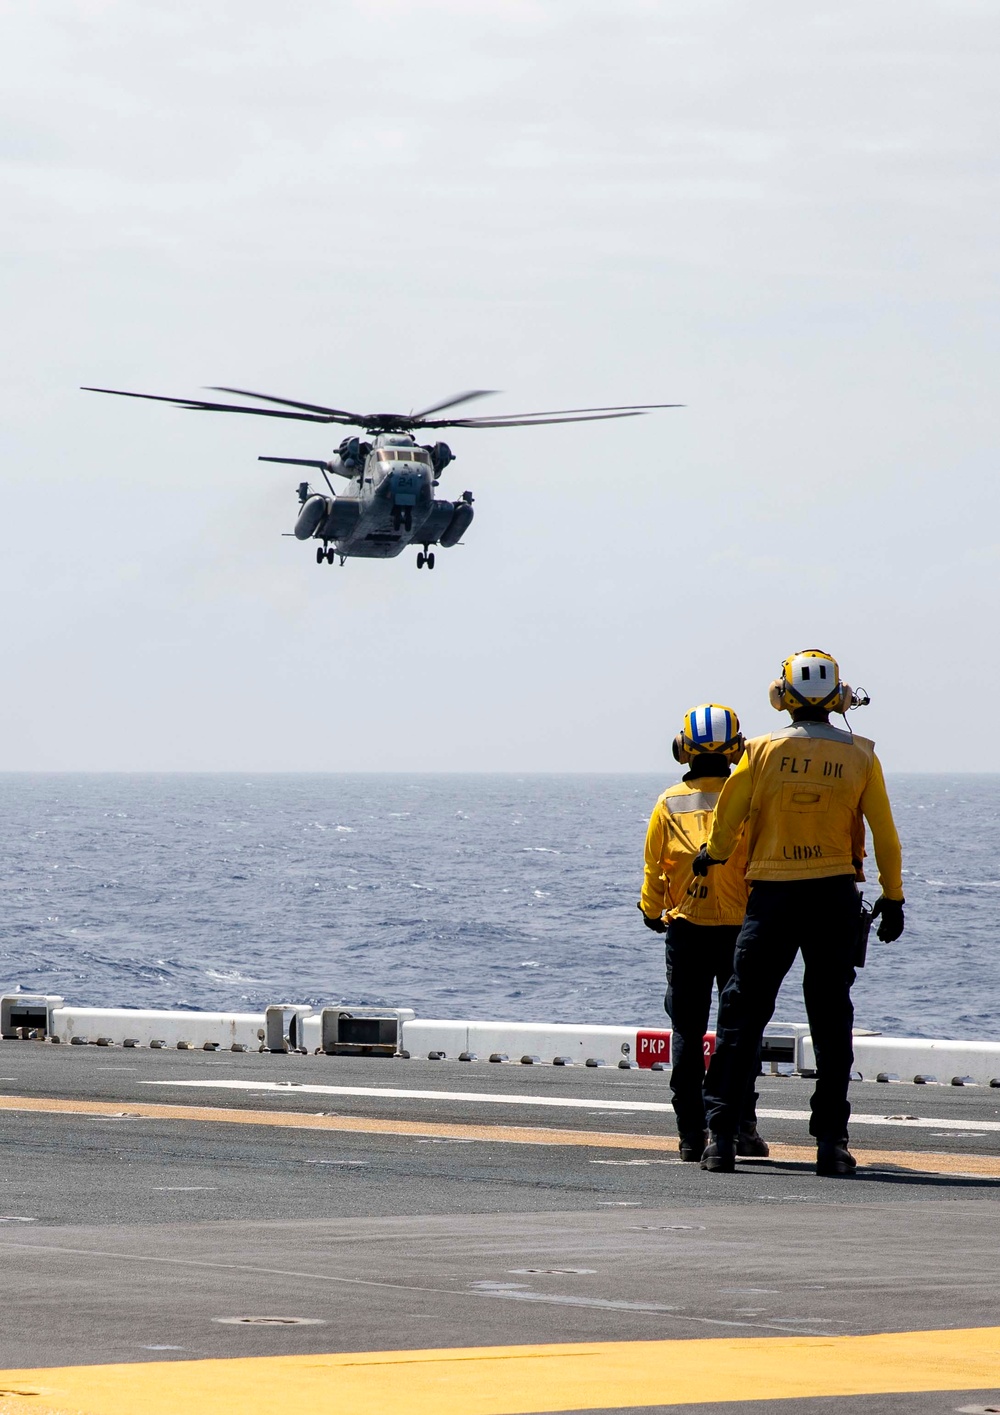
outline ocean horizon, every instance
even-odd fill
[[[645,826],[658,793],[681,773],[465,772],[0,772],[4,928],[0,944],[0,979],[6,988],[61,994],[75,1004],[241,1010],[280,1000],[409,1006],[423,1016],[663,1025],[663,942],[643,927],[637,913]],[[1000,774],[922,773],[887,777],[903,848],[908,929],[895,945],[873,942],[854,991],[858,1026],[895,1035],[1000,1039]],[[775,1020],[805,1021],[797,967],[780,994]],[[879,893],[869,855],[866,898]]]

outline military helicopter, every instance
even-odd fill
[[[443,472],[456,456],[445,442],[418,444],[414,434],[425,430],[528,426],[640,416],[655,409],[682,406],[678,404],[630,405],[484,417],[435,418],[436,414],[491,394],[496,390],[468,390],[411,414],[383,413],[361,414],[229,387],[213,386],[210,390],[279,406],[261,407],[88,387],[83,390],[163,402],[189,410],[226,412],[349,426],[368,435],[346,437],[329,460],[262,455],[257,460],[318,469],[329,493],[316,490],[303,480],[296,488],[300,507],[293,533],[298,540],[318,540],[316,563],[343,564],[348,557],[393,558],[412,542],[421,547],[416,558],[417,568],[435,568],[434,546],[449,548],[458,543],[473,521],[473,494],[466,490],[456,502],[435,496]],[[337,494],[330,476],[346,479],[348,486]]]

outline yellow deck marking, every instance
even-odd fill
[[[1000,1386],[1000,1327],[975,1329],[907,1332],[863,1336],[699,1339],[327,1354],[0,1371],[0,1412],[9,1415],[173,1415],[185,1410],[225,1415],[285,1415],[290,1407],[349,1415],[384,1415],[385,1410],[405,1410],[408,1415],[501,1415],[747,1400],[766,1402],[788,1399],[937,1391],[992,1390]]]
[[[61,1115],[91,1115],[97,1117],[128,1117],[179,1122],[189,1121],[370,1134],[448,1138],[498,1143],[615,1149],[662,1152],[677,1156],[677,1139],[671,1135],[649,1135],[554,1128],[423,1121],[393,1120],[358,1116],[324,1115],[263,1109],[225,1108],[140,1102],[134,1103],[0,1095],[0,1111],[15,1111]],[[925,1173],[958,1175],[985,1178],[1000,1178],[1000,1156],[934,1153],[918,1151],[854,1149],[860,1164],[867,1167],[891,1167]],[[771,1158],[777,1162],[815,1163],[815,1147],[771,1144]]]

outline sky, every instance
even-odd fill
[[[823,646],[873,700],[851,723],[875,741],[887,771],[1000,770],[1000,656],[994,646],[1000,537],[997,481],[998,163],[995,96],[1000,16],[993,1],[609,0],[287,0],[280,8],[257,0],[39,0],[6,8],[0,90],[0,282],[6,350],[0,442],[0,555],[4,688],[0,696],[0,770],[391,771],[674,771],[668,747],[687,707],[710,699],[735,706],[749,735],[775,728],[766,686],[791,651]],[[414,555],[328,568],[294,538],[296,470],[256,462],[257,454],[326,457],[343,433],[320,426],[205,414],[79,392],[82,383],[193,397],[204,385],[229,384],[342,407],[411,410],[471,386],[501,389],[484,413],[652,401],[686,405],[630,421],[457,433],[441,493],[475,492],[476,519],[464,542],[418,574]]]

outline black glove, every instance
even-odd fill
[[[710,867],[720,864],[725,862],[713,858],[708,855],[707,846],[703,844],[692,863],[693,872],[695,876],[706,876]]]
[[[646,926],[651,930],[659,934],[666,933],[667,927],[661,916],[653,917],[646,915],[642,908],[641,903],[637,903],[637,907],[642,914],[643,920]]]
[[[896,941],[904,931],[904,900],[893,900],[882,896],[873,904],[872,919],[881,917],[877,932],[878,940],[889,943]]]

